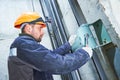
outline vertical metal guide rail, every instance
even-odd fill
[[[43,13],[45,18],[47,17],[47,19],[51,19],[52,20],[51,23],[47,23],[47,26],[48,31],[51,41],[53,49],[57,48],[58,47],[67,41],[67,35],[64,28],[63,24],[60,17],[58,13],[58,9],[57,11],[58,7],[57,8],[56,4],[55,0],[39,0],[40,2],[40,4],[42,8]],[[62,80],[81,80],[77,78],[79,77],[79,75],[77,71],[75,71],[68,74],[62,75],[61,76]],[[47,20],[45,21],[47,22]]]
[[[47,23],[46,23],[47,25],[47,29],[49,34],[53,49],[55,49],[67,41],[67,35],[65,31],[64,26],[61,19],[60,14],[60,13],[56,0],[39,0],[42,10],[44,16]],[[99,61],[96,55],[94,55],[92,60],[86,65],[90,65],[89,67],[90,67],[88,70],[92,69],[91,70],[93,73],[95,69],[95,72],[98,74],[92,73],[92,74],[96,76],[94,77],[98,76],[96,80],[106,80],[106,75],[105,77],[104,71],[103,71]],[[83,75],[85,75],[87,77],[89,77],[87,73],[87,76],[84,71],[85,71],[85,69],[87,68],[84,68],[77,70],[70,73],[69,74],[61,75],[62,80],[85,80],[88,78],[84,79],[80,77]],[[86,71],[88,74],[89,72],[90,71]],[[93,65],[95,67],[93,68]],[[91,68],[90,66],[92,66]],[[48,23],[49,22],[51,23]],[[82,72],[84,73],[81,73]]]

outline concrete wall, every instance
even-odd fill
[[[101,3],[104,8],[104,11],[106,15],[107,16],[108,16],[111,23],[115,29],[115,30],[120,38],[120,13],[119,15],[120,11],[119,8],[120,10],[120,0],[100,0],[100,5]]]
[[[65,24],[68,30],[69,35],[74,34],[76,33],[74,32],[76,32],[78,27],[77,22],[71,8],[69,4],[68,0],[57,0],[58,3],[63,16],[63,18],[65,22]]]
[[[15,38],[17,37],[20,32],[19,30],[14,28],[13,25],[14,27],[14,22],[19,15],[24,12],[33,11],[35,11],[41,14],[41,16],[43,16],[39,2],[39,0],[1,0],[0,3],[0,51],[1,49],[0,54],[0,80],[8,80],[8,75],[7,64],[7,60],[9,53],[9,49],[10,45]],[[52,49],[50,44],[50,40],[47,32],[47,29],[45,29],[45,33],[42,43],[46,47],[50,49]]]

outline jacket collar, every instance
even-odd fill
[[[28,34],[24,33],[20,33],[19,36],[27,36],[32,38],[36,41],[37,41],[34,37]]]

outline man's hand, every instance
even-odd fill
[[[68,42],[69,42],[71,46],[72,46],[75,41],[76,37],[76,35],[71,35],[69,38]]]
[[[88,47],[83,47],[82,49],[86,51],[86,53],[87,51],[90,57],[91,58],[93,54],[92,48]]]

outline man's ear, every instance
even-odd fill
[[[32,31],[32,27],[28,24],[26,24],[25,29],[26,32],[29,33]]]

